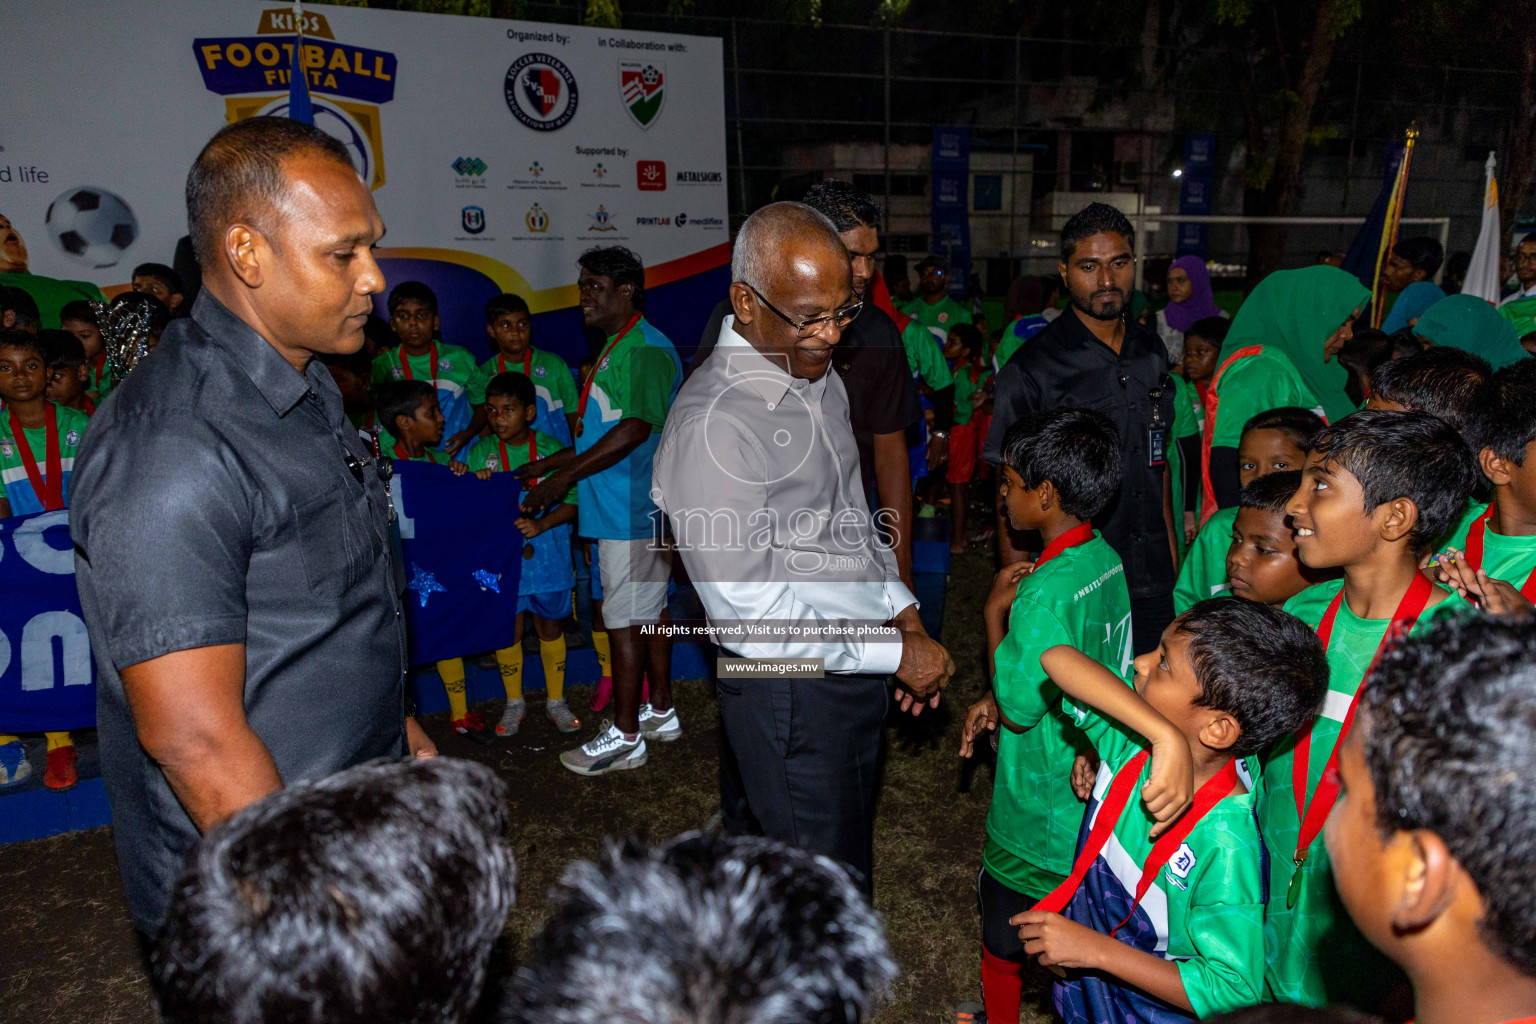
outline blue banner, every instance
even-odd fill
[[[407,588],[405,598],[410,664],[420,665],[509,646],[514,638],[516,609],[525,540],[512,523],[519,517],[520,481],[510,473],[496,473],[483,482],[471,473],[456,477],[446,467],[423,462],[395,460],[392,493],[399,524]]]
[[[94,726],[96,701],[95,668],[75,584],[73,545],[68,532],[68,511],[53,511],[0,519],[0,640],[0,733],[54,731]]]
[[[968,203],[970,137],[968,128],[933,126],[932,131],[931,168],[932,204],[931,221],[933,238],[931,248],[933,252],[946,255],[950,263],[949,294],[962,302],[969,293],[970,247],[970,227]]]
[[[1216,140],[1215,134],[1202,133],[1185,135],[1179,213],[1186,214],[1206,215],[1211,212]],[[1193,254],[1205,258],[1207,250],[1207,225],[1179,223],[1176,250],[1178,254]]]

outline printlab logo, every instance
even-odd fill
[[[641,129],[648,129],[662,111],[665,99],[665,64],[660,62],[619,61],[619,80],[621,100],[630,116]]]
[[[487,171],[488,165],[481,159],[477,157],[471,158],[459,157],[453,162],[452,167],[456,174],[462,177],[480,177]]]
[[[519,58],[509,67],[504,80],[504,96],[511,112],[524,125],[537,131],[551,131],[561,129],[571,121],[577,111],[578,93],[575,77],[561,61],[547,54],[529,53]]]
[[[604,206],[600,205],[597,210],[592,216],[592,223],[590,230],[596,232],[611,232],[617,230],[617,226],[611,222],[611,216]]]
[[[461,220],[464,230],[469,233],[478,235],[485,230],[485,217],[483,208],[476,206],[464,206],[461,212]]]
[[[550,223],[548,215],[539,204],[535,203],[529,210],[525,216],[525,225],[530,232],[537,233],[546,233]]]
[[[661,191],[667,188],[665,162],[656,160],[641,160],[636,163],[637,181],[637,188],[641,191]]]

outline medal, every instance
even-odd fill
[[[522,550],[522,557],[526,560],[531,560],[535,555],[535,549],[533,544],[530,542],[525,544]]]
[[[46,511],[63,509],[63,474],[56,406],[49,402],[45,408],[45,448],[46,478],[40,473],[34,454],[13,409],[8,415],[11,431],[28,480],[40,505]]]
[[[1287,888],[1286,900],[1287,909],[1294,909],[1298,901],[1302,886],[1302,873],[1301,868],[1306,858],[1305,853],[1295,859],[1295,864],[1292,876]]]
[[[624,339],[641,319],[641,315],[637,312],[604,350],[595,364],[591,373],[584,382],[578,398],[578,420],[574,435],[579,438],[583,435],[584,417],[591,388],[597,373],[606,363],[609,356],[620,341]]]

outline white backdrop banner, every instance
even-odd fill
[[[519,292],[537,314],[575,305],[575,258],[593,245],[624,244],[641,254],[651,288],[718,270],[728,262],[724,87],[720,39],[328,6],[307,7],[303,55],[318,125],[343,141],[373,191],[388,230],[381,253],[390,285],[413,276],[440,290],[446,340],[485,349],[478,305],[497,291]],[[183,180],[200,147],[226,121],[286,113],[294,39],[292,6],[218,0],[0,0],[0,64],[7,79],[0,111],[0,208],[27,248],[29,273],[92,282],[108,290],[124,286],[137,262],[168,262],[185,231]]]

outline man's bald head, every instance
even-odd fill
[[[758,289],[766,287],[770,278],[795,255],[820,250],[836,253],[842,260],[847,261],[846,250],[835,226],[826,216],[806,204],[785,201],[769,204],[754,212],[740,228],[733,248],[731,268],[733,281],[744,282]]]
[[[319,156],[352,166],[347,150],[339,141],[318,128],[282,117],[254,117],[235,122],[219,131],[202,150],[189,173],[185,189],[189,231],[199,262],[206,272],[216,272],[224,234],[232,224],[243,223],[258,229],[274,245],[288,187],[283,168],[284,161],[301,156]]]

